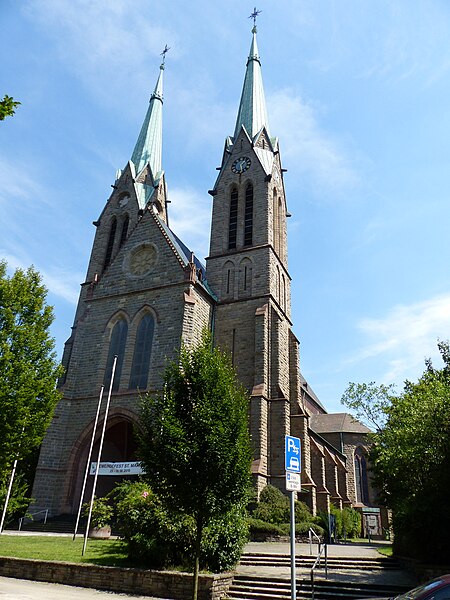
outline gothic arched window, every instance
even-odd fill
[[[368,504],[369,499],[366,455],[364,449],[358,446],[355,451],[354,458],[355,475],[356,497],[358,503],[364,504]]]
[[[108,266],[110,264],[113,250],[117,226],[117,220],[114,216],[111,222],[111,225],[108,240],[105,257],[104,261],[103,270],[105,270]]]
[[[252,230],[253,232],[253,186],[250,182],[246,187],[245,200],[245,210],[244,233],[244,246],[248,246],[252,245],[253,241]]]
[[[123,221],[120,239],[120,246],[122,246],[126,239],[128,231],[129,223],[129,217],[127,214]]]
[[[154,318],[147,312],[141,320],[138,327],[137,332],[130,378],[129,388],[134,389],[138,388],[142,390],[147,388],[148,377],[150,360],[153,342],[154,326]]]
[[[114,358],[117,354],[117,360],[112,390],[116,392],[119,388],[123,362],[128,329],[128,325],[125,319],[121,318],[115,324],[111,333],[109,350],[104,379],[104,384],[107,391],[111,381]]]
[[[238,204],[238,192],[237,188],[233,187],[230,194],[230,205],[229,222],[228,245],[228,249],[236,249],[237,231]]]

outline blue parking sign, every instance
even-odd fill
[[[285,470],[290,472],[301,473],[301,445],[300,438],[295,437],[287,435],[285,437]]]

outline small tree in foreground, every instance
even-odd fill
[[[177,362],[173,362],[166,368],[164,394],[144,397],[142,405],[141,457],[146,477],[166,509],[192,517],[195,523],[195,531],[192,552],[194,560],[193,600],[197,598],[199,564],[203,536],[208,524],[228,513],[236,506],[244,506],[249,489],[251,453],[248,428],[248,397],[238,382],[228,358],[212,345],[210,335],[205,333],[200,344],[192,349],[182,348]]]

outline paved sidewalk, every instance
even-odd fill
[[[123,600],[127,599],[140,600],[162,600],[146,596],[122,594],[86,588],[50,583],[0,577],[0,600],[108,600]]]
[[[375,558],[382,558],[382,555],[377,551],[377,547],[387,545],[388,543],[371,544],[365,543],[349,543],[347,544],[336,544],[328,545],[328,556],[348,558],[354,557]],[[246,544],[244,552],[278,554],[290,554],[290,544],[283,542],[250,542]],[[310,556],[310,547],[309,543],[295,543],[296,556]],[[312,544],[312,555],[317,556],[318,548],[318,544]]]

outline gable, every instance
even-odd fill
[[[149,207],[143,214],[120,248],[110,264],[99,279],[93,292],[93,297],[98,297],[136,292],[177,283],[184,283],[184,263],[182,257],[178,254],[165,235],[158,218]]]

